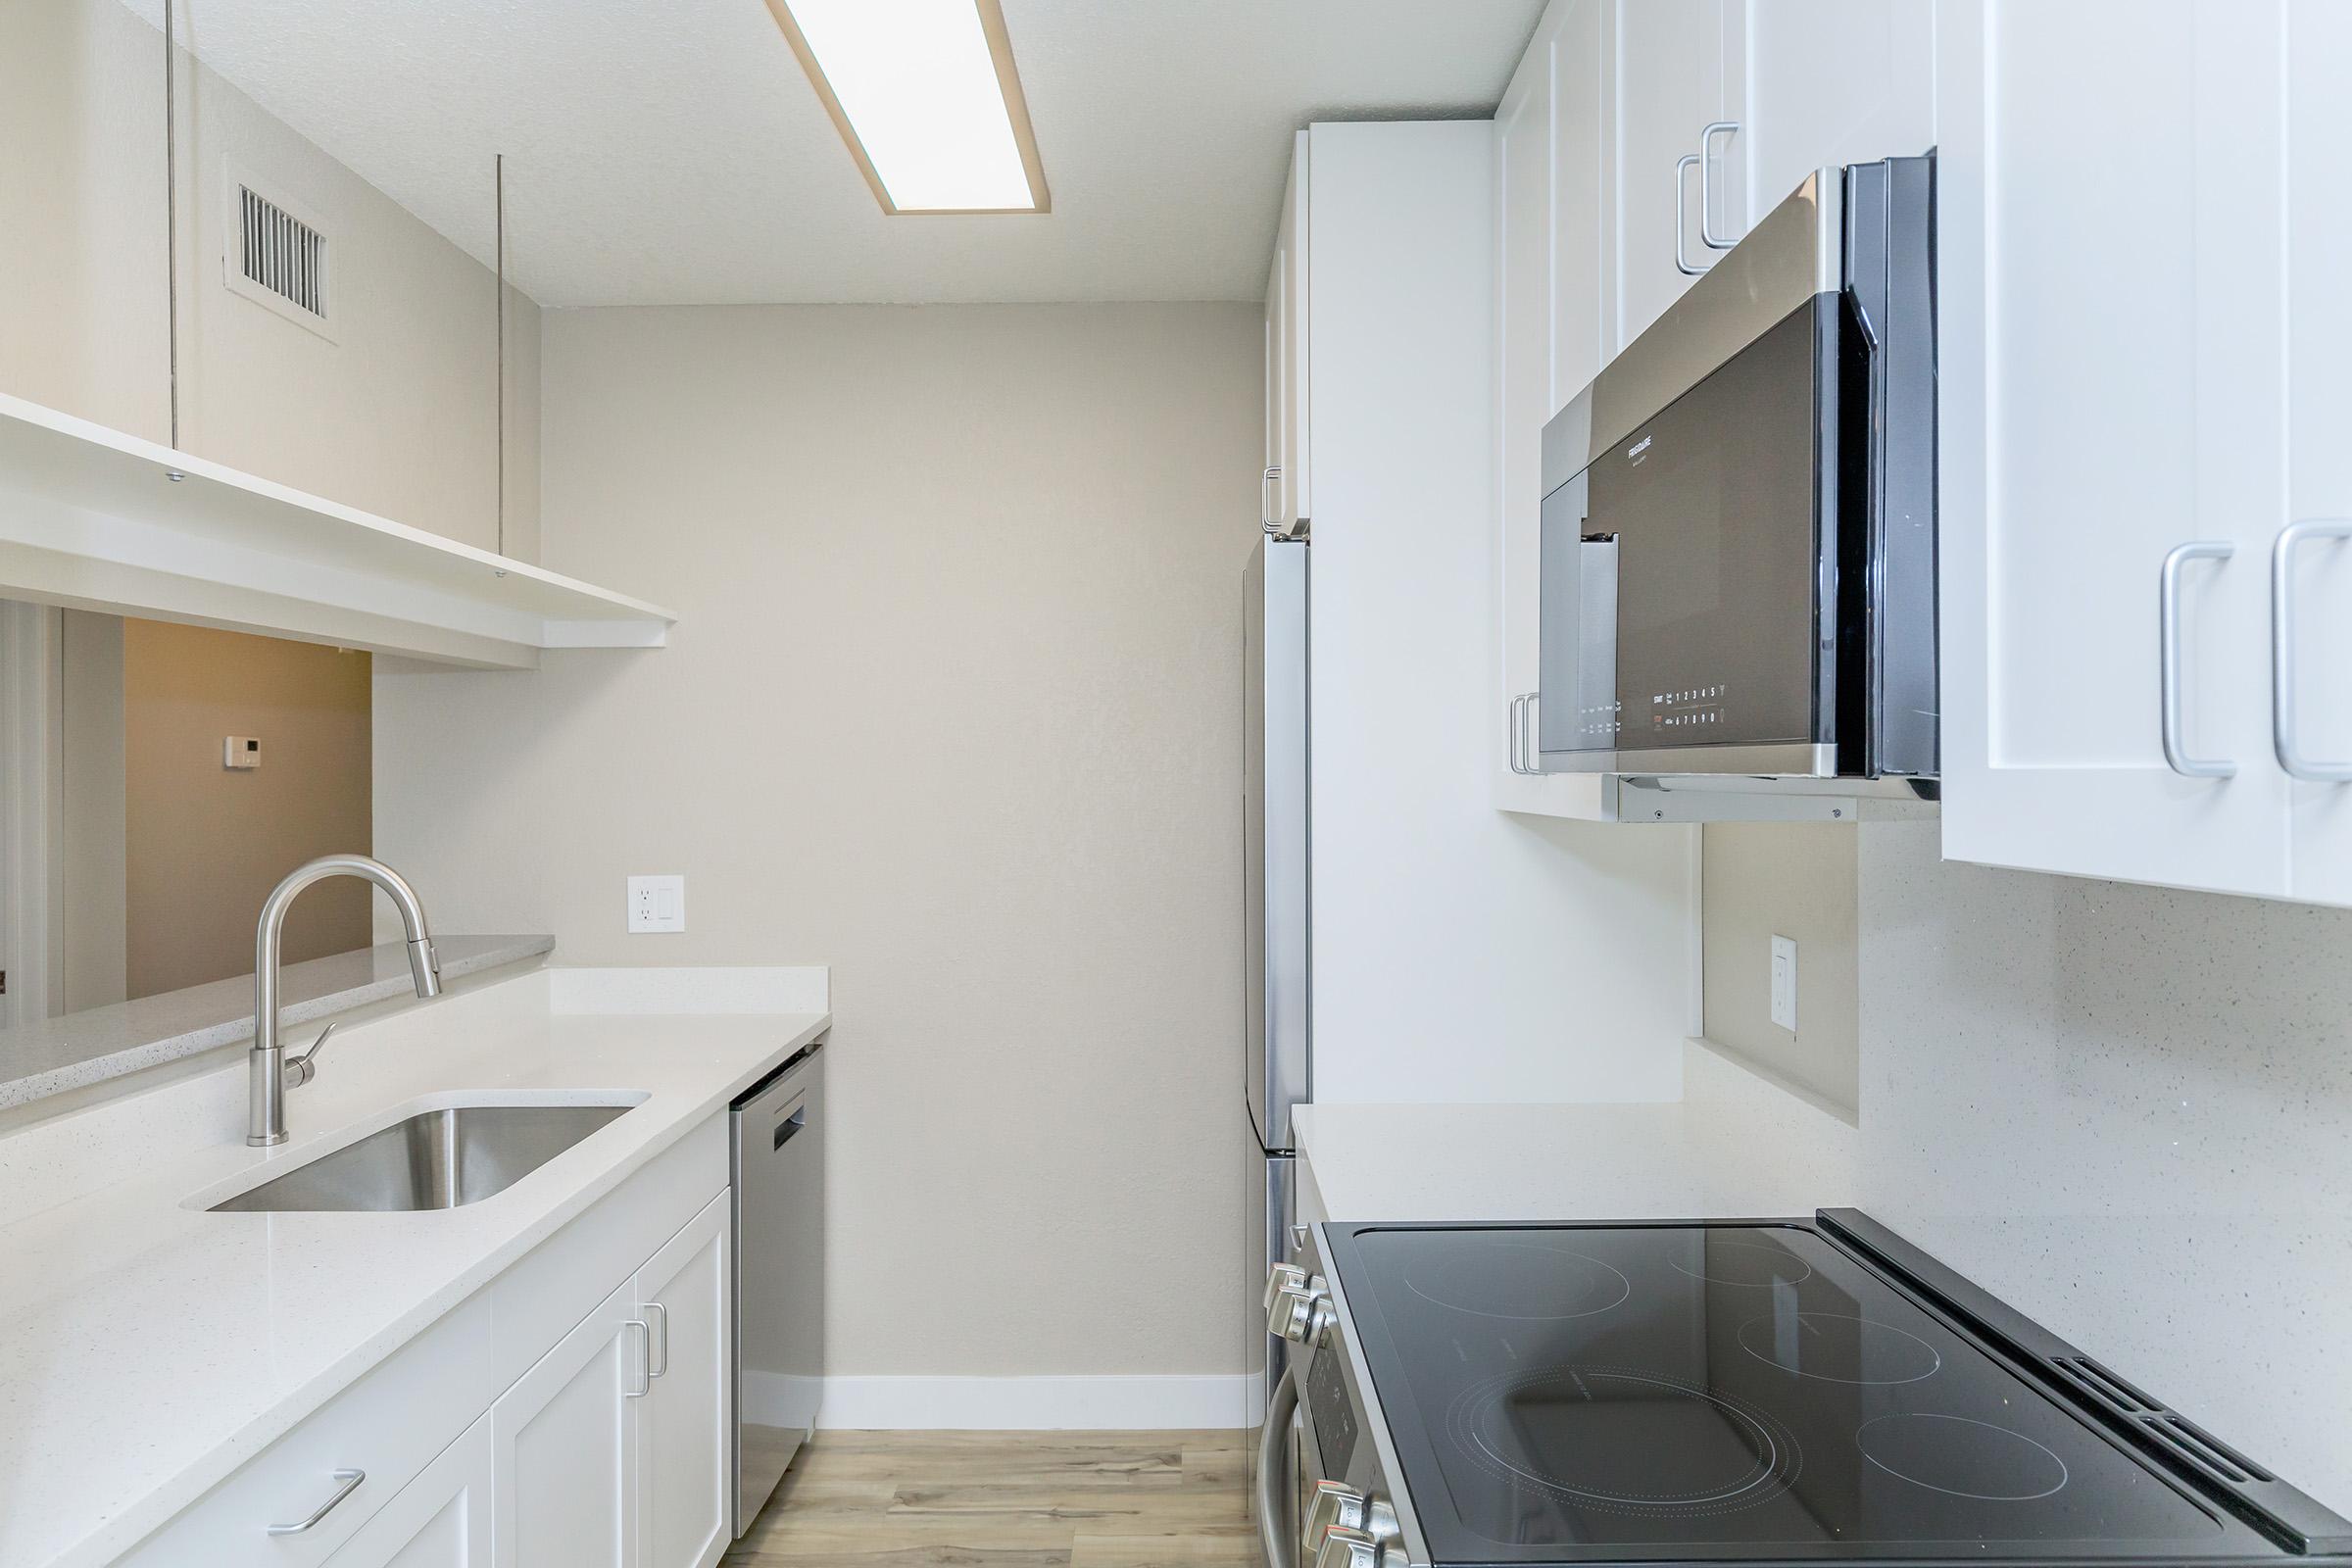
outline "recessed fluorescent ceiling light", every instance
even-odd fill
[[[1050,203],[999,0],[768,0],[769,7],[887,213],[1046,212]]]

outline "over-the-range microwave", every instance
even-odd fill
[[[1729,251],[1544,429],[1541,532],[1541,688],[1535,730],[1541,769],[1666,779],[1703,774],[1713,787],[1860,790],[1933,797],[1938,768],[1933,156],[1819,171]]]

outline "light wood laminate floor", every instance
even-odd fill
[[[722,1568],[828,1568],[832,1565],[972,1565],[977,1568],[1256,1568],[1257,1554],[1245,1495],[1245,1460],[1240,1434],[1232,1432],[825,1432],[797,1458],[776,1495]]]

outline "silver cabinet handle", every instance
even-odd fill
[[[658,1346],[658,1364],[648,1364],[648,1381],[666,1375],[669,1366],[668,1318],[666,1307],[657,1301],[648,1301],[643,1308],[647,1313],[656,1315],[658,1320],[658,1334],[649,1335],[649,1359],[653,1352],[650,1347]]]
[[[1261,477],[1261,525],[1270,532],[1280,526],[1281,519],[1277,516],[1278,501],[1271,489],[1280,479],[1283,471],[1280,466],[1270,466],[1265,468]]]
[[[1688,224],[1685,219],[1684,197],[1687,191],[1689,171],[1703,161],[1697,153],[1684,155],[1676,164],[1674,207],[1675,224],[1675,260],[1679,271],[1690,276],[1702,275],[1707,269],[1693,265],[1689,257],[1686,244]]]
[[[1702,129],[1699,159],[1700,174],[1700,234],[1703,245],[1714,250],[1730,250],[1737,243],[1735,239],[1718,235],[1714,231],[1710,216],[1713,204],[1712,191],[1712,142],[1716,136],[1736,134],[1740,129],[1738,122],[1718,121],[1709,123]],[[1678,181],[1678,203],[1680,198],[1680,186]]]
[[[2186,749],[2182,711],[2181,644],[2180,620],[2180,576],[2187,563],[2200,560],[2229,561],[2236,549],[2229,542],[2201,541],[2180,545],[2165,556],[2160,575],[2160,730],[2165,759],[2174,771],[2185,777],[2226,779],[2234,776],[2237,764],[2229,760],[2193,758]]]
[[[647,1323],[640,1319],[630,1319],[624,1326],[638,1331],[640,1351],[638,1362],[641,1380],[639,1388],[623,1391],[626,1397],[641,1397],[649,1394],[653,1375],[651,1368],[651,1331]]]
[[[299,1522],[290,1524],[272,1524],[266,1527],[266,1533],[271,1537],[287,1537],[306,1533],[318,1525],[367,1480],[367,1473],[361,1469],[339,1469],[332,1472],[332,1479],[339,1484],[336,1491],[311,1514]]]
[[[2311,540],[2344,540],[2352,537],[2352,520],[2308,520],[2289,525],[2278,534],[2273,551],[2272,569],[2274,736],[2276,756],[2282,769],[2295,778],[2312,782],[2337,783],[2352,782],[2352,762],[2316,760],[2303,756],[2296,727],[2296,694],[2293,564],[2298,545]]]
[[[1514,698],[1509,706],[1509,760],[1511,771],[1522,776],[1540,776],[1543,770],[1534,760],[1534,743],[1531,715],[1541,693],[1530,692]]]

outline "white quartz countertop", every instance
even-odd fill
[[[1848,1123],[1693,1041],[1686,1047],[1684,1100],[1666,1103],[1359,1105],[1315,1104],[1295,1111],[1295,1126],[1307,1176],[1300,1194],[1300,1218],[1349,1221],[1583,1220],[1800,1216],[1854,1201],[1857,1131]]]
[[[0,1252],[8,1287],[0,1326],[0,1568],[71,1568],[106,1562],[159,1526],[686,1134],[827,1027],[822,971],[536,971],[346,1028],[323,1059],[320,1079],[288,1096],[289,1145],[264,1152],[243,1146],[244,1063],[39,1123],[0,1140]],[[211,1213],[187,1204],[255,1183],[399,1118],[420,1099],[445,1102],[455,1094],[577,1103],[639,1101],[632,1109],[501,1193],[463,1208],[425,1213]],[[814,976],[803,987],[746,984],[756,974]],[[809,1010],[737,1010],[761,998]]]
[[[0,1108],[22,1104],[225,1045],[252,1039],[255,979],[247,975],[24,1024],[0,1032]],[[281,972],[281,1023],[293,1026],[412,991],[405,942],[388,944],[285,965]],[[549,935],[458,936],[439,937],[435,944],[443,978],[452,980],[546,955],[555,943]]]

